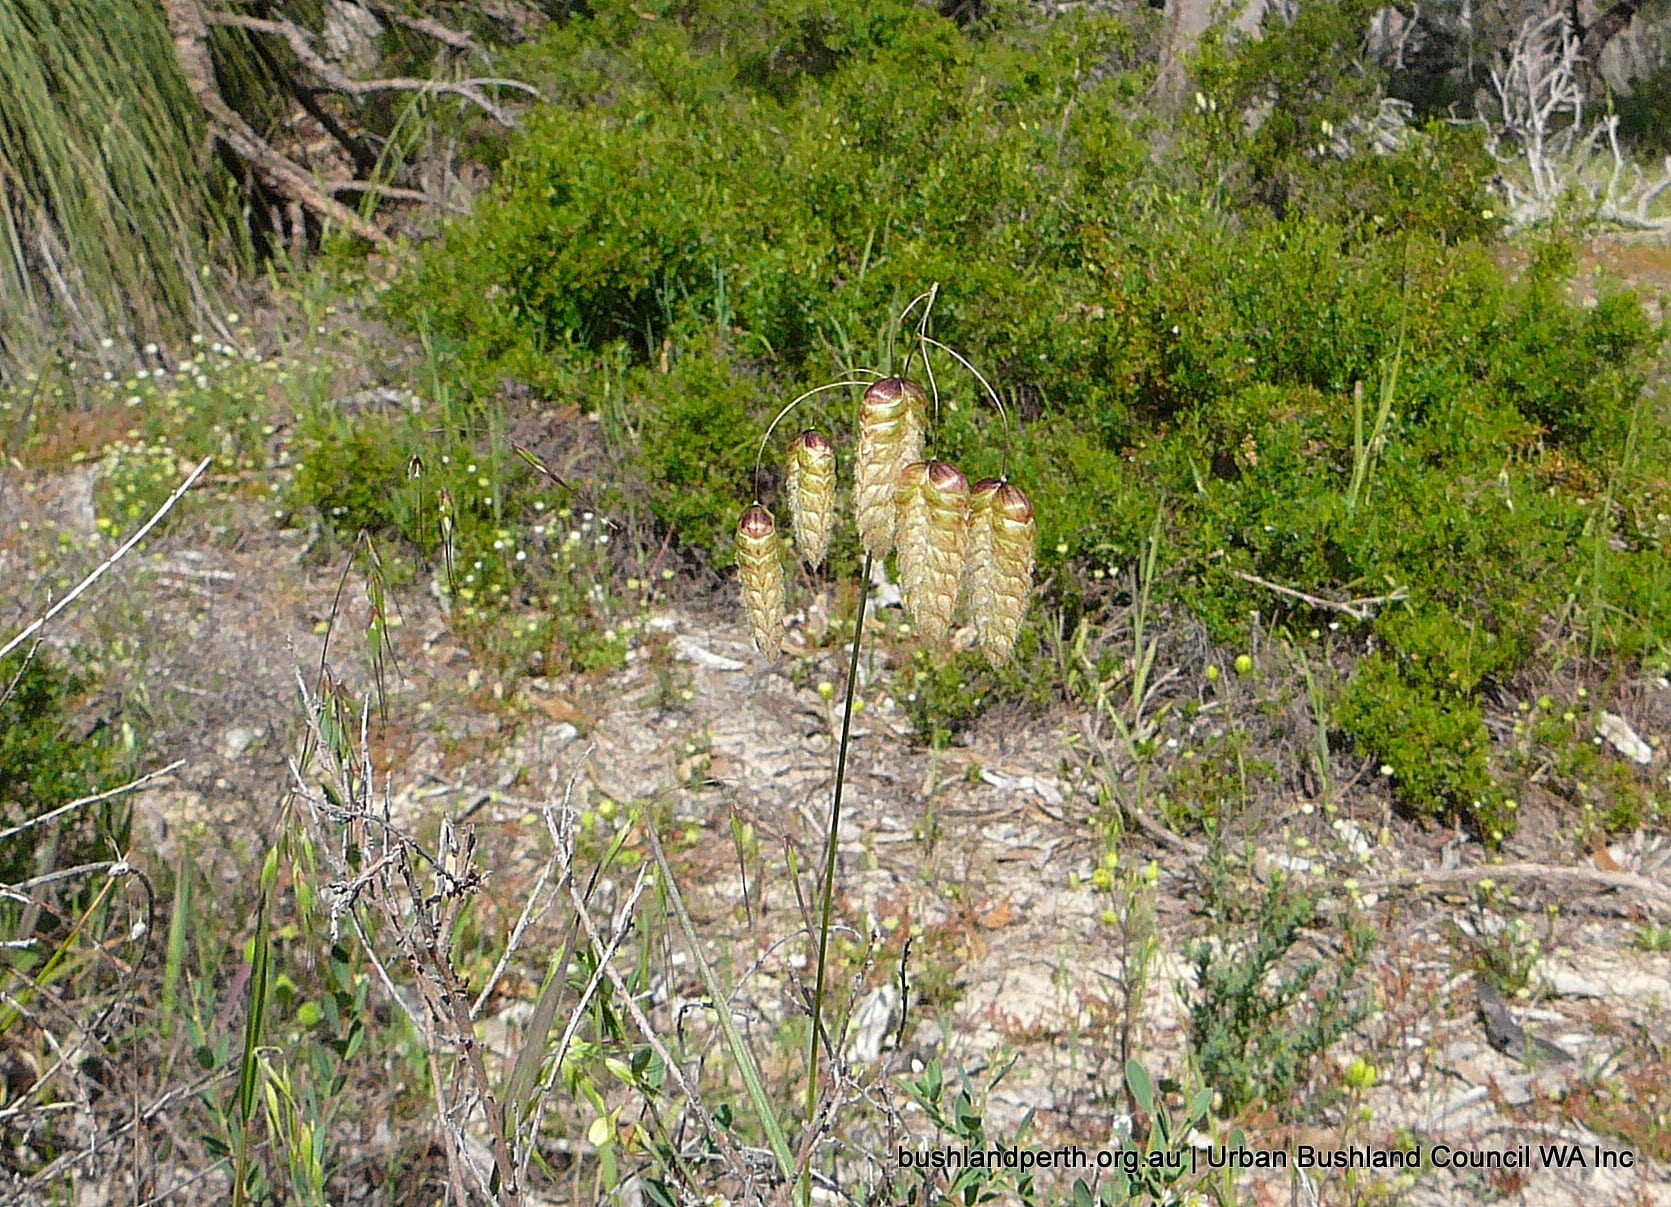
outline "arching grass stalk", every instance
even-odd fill
[[[810,398],[822,393],[842,388],[865,387],[871,383],[863,381],[844,380],[821,385],[810,389],[783,406],[771,422],[761,440],[757,454],[753,472],[754,490],[758,502],[760,475],[765,451],[773,434],[780,423],[800,404]]]
[[[819,1058],[825,988],[828,937],[831,929],[833,893],[837,855],[837,842],[854,707],[860,653],[873,560],[867,553],[862,569],[845,694],[835,782],[826,840],[826,847],[821,889],[818,946],[808,1063],[806,1110],[809,1126],[816,1114]]]

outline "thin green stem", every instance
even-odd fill
[[[863,381],[844,380],[819,386],[805,392],[784,406],[773,419],[760,443],[754,468],[754,483],[755,501],[758,502],[760,472],[765,450],[772,435],[779,423],[797,406],[804,401],[820,393],[846,387],[867,387],[870,383]]]
[[[835,783],[826,842],[811,1032],[809,1043],[809,1072],[806,1094],[806,1113],[810,1124],[816,1112],[820,1042],[822,1029],[827,949],[832,917],[833,888],[836,868],[838,831],[849,747],[865,615],[872,570],[872,557],[867,554],[861,575],[853,640],[845,695]]]
[[[999,414],[1003,425],[1004,439],[1003,455],[1006,466],[1012,440],[1010,418],[1008,410],[995,390],[985,376],[966,358],[954,349],[927,335],[925,330],[919,333],[919,343],[924,346],[931,346],[937,348],[951,356],[979,381]],[[925,351],[925,364],[928,357]]]

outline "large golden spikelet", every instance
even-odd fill
[[[1010,658],[1028,602],[1035,556],[1036,532],[1032,503],[1022,490],[1000,479],[984,479],[971,489],[968,513],[968,572],[969,604],[981,648],[992,665],[1000,665]]]
[[[816,430],[810,429],[800,433],[790,444],[787,480],[787,490],[796,544],[801,554],[811,567],[818,568],[826,556],[832,531],[835,505],[836,463],[834,447],[826,437]]]
[[[755,503],[744,512],[738,524],[736,544],[742,596],[754,640],[762,655],[769,660],[777,658],[783,643],[784,574],[779,555],[779,540],[773,515],[765,508]]]
[[[898,526],[898,563],[904,597],[918,632],[930,642],[941,638],[950,626],[964,568],[969,500],[969,480],[954,466],[941,460],[909,463],[901,472],[896,490]]]
[[[927,394],[919,383],[899,378],[883,378],[867,388],[861,406],[855,469],[855,504],[859,534],[867,553],[880,559],[895,546],[895,496],[901,468],[920,459],[926,426]]]

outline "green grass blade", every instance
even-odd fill
[[[178,1008],[178,986],[188,943],[192,897],[191,883],[194,865],[189,852],[182,852],[177,872],[165,953],[160,1002],[160,1022],[163,1035],[173,1034]]]
[[[251,1125],[257,1104],[262,1074],[259,1056],[265,1017],[271,994],[270,914],[278,862],[278,847],[268,852],[262,872],[256,931],[251,959],[251,972],[247,989],[245,1031],[236,1096],[239,1114],[233,1193],[235,1206],[245,1202]]]
[[[757,1063],[731,1016],[730,999],[705,957],[693,922],[686,908],[652,822],[647,815],[645,821],[646,833],[670,903],[706,992],[712,1001],[722,1034],[743,1081],[746,1093],[766,1133],[768,1142],[785,1178],[794,1180],[796,1163],[780,1121],[764,1087]]]

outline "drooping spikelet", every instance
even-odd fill
[[[896,493],[898,560],[904,598],[918,632],[929,640],[938,640],[948,629],[956,603],[965,560],[969,490],[968,480],[956,467],[942,460],[909,463],[900,473]]]
[[[738,524],[736,545],[742,596],[754,640],[762,655],[769,660],[775,659],[782,649],[783,637],[784,574],[779,555],[779,541],[773,516],[766,508],[755,503],[744,512]]]
[[[1010,658],[1030,594],[1035,551],[1036,531],[1031,502],[1020,489],[999,479],[984,479],[972,488],[968,513],[967,581],[969,606],[983,653],[993,665],[1000,665]]]
[[[790,445],[787,478],[787,490],[796,545],[807,562],[815,568],[821,564],[827,552],[833,524],[836,471],[835,451],[829,440],[818,431],[810,429],[797,435]]]
[[[861,406],[855,469],[855,503],[860,539],[868,554],[880,559],[895,546],[895,494],[901,468],[920,458],[926,423],[927,394],[919,383],[899,378],[883,378],[867,388]]]
[[[926,559],[928,520],[927,501],[922,492],[928,476],[928,461],[917,460],[904,465],[898,472],[891,509],[893,517],[897,564],[903,598],[908,609],[914,607]]]

